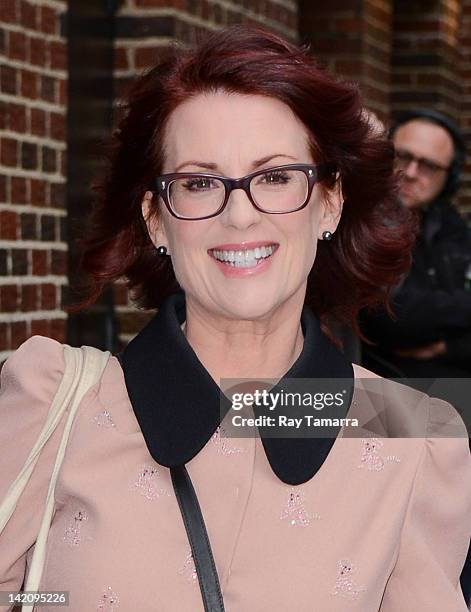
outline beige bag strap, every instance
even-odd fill
[[[92,347],[84,346],[80,348],[74,348],[63,344],[65,367],[63,377],[52,403],[45,423],[34,446],[31,450],[22,469],[10,487],[5,498],[0,505],[0,534],[14,511],[21,495],[38,460],[41,451],[61,420],[61,418],[70,406],[69,412],[58,451],[47,494],[45,508],[28,573],[24,590],[36,591],[40,583],[45,558],[46,542],[54,508],[54,490],[64,455],[70,432],[77,409],[83,397],[87,392],[100,378],[111,354],[108,350],[104,352]],[[33,604],[22,606],[22,610],[33,610]]]

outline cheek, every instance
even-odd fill
[[[202,259],[208,256],[202,245],[204,244],[204,238],[206,234],[204,228],[195,227],[195,222],[186,222],[176,220],[178,225],[171,220],[167,225],[166,229],[169,248],[172,258],[172,263],[175,275],[177,279],[182,285],[186,285],[193,277],[198,276],[203,268]]]
[[[316,254],[317,246],[318,221],[316,215],[307,210],[305,214],[300,215],[298,219],[292,219],[285,229],[286,234],[289,234],[288,241],[290,250],[294,256],[294,261],[291,261],[291,265],[295,265],[299,269],[306,270],[310,270]]]

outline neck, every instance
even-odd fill
[[[223,378],[260,378],[279,379],[286,373],[300,355],[303,345],[303,336],[300,322],[302,303],[296,305],[291,303],[278,308],[261,319],[253,320],[233,320],[221,315],[211,313],[187,297],[186,312],[187,320],[182,328],[189,343],[206,369],[218,385]]]

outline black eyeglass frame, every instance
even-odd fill
[[[436,173],[440,171],[449,171],[452,166],[443,166],[427,158],[423,157],[418,157],[414,155],[409,151],[405,149],[399,148],[395,150],[395,161],[405,163],[408,167],[411,162],[416,162],[419,168],[424,168],[428,171],[432,173]]]
[[[245,193],[256,210],[266,214],[287,214],[301,210],[308,204],[315,184],[337,173],[337,166],[331,162],[323,164],[288,164],[262,169],[240,178],[230,178],[215,174],[197,172],[165,174],[157,177],[153,183],[152,193],[159,193],[171,215],[180,220],[202,220],[212,218],[221,214],[227,205],[231,192],[235,189],[242,189]],[[303,203],[295,209],[287,211],[266,211],[256,203],[250,191],[250,186],[252,179],[258,176],[280,170],[300,170],[307,176],[308,186],[306,197]],[[183,178],[197,178],[195,177],[218,179],[225,187],[225,197],[217,212],[201,217],[183,217],[174,211],[170,202],[169,194],[170,186],[175,180]]]

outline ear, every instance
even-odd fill
[[[334,233],[339,223],[343,208],[344,199],[341,180],[339,176],[338,176],[333,187],[325,192],[322,205],[322,210],[318,225],[318,239],[322,239],[322,234],[326,230]]]
[[[164,228],[161,220],[152,209],[153,193],[147,190],[141,204],[141,208],[143,219],[146,224],[150,239],[156,247],[161,246],[168,246]]]

